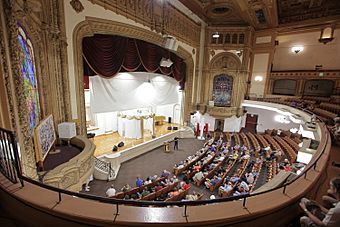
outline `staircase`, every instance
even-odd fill
[[[95,157],[95,162],[94,177],[95,179],[104,180],[110,181],[115,179],[116,178],[116,174],[115,170],[111,167],[111,163],[106,162]]]

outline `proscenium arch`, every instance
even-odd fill
[[[80,134],[85,135],[86,133],[85,103],[83,81],[84,72],[83,74],[82,48],[82,39],[85,37],[92,36],[95,34],[103,34],[116,35],[138,39],[161,46],[163,43],[163,38],[160,34],[135,26],[118,22],[102,19],[91,17],[86,17],[85,21],[80,22],[75,28],[73,34],[73,44],[74,70],[76,91],[77,103],[77,110],[79,129]],[[176,54],[182,58],[186,64],[186,80],[185,89],[186,93],[184,101],[184,121],[189,121],[191,104],[189,99],[192,95],[192,89],[187,89],[192,87],[193,80],[194,62],[191,54],[179,45]]]
[[[207,102],[212,99],[213,91],[213,81],[216,76],[224,74],[232,77],[233,81],[233,86],[232,93],[231,102],[230,106],[232,107],[239,106],[241,101],[241,95],[237,93],[239,93],[239,85],[242,84],[241,77],[239,76],[239,72],[242,66],[242,64],[238,56],[232,53],[228,52],[222,52],[213,57],[209,64],[209,72],[207,80],[208,83],[206,83],[208,87],[206,91],[205,96],[208,100],[204,100]],[[235,64],[234,67],[230,67],[230,63],[228,66],[228,62],[233,62]],[[226,58],[227,62],[223,62]]]

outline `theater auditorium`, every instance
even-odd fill
[[[336,0],[142,0],[135,1],[122,0],[2,0],[0,7],[0,226],[252,226],[339,226],[340,122],[340,2]]]

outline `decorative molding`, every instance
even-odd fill
[[[70,4],[74,10],[78,13],[82,12],[84,10],[84,6],[82,4],[79,0],[71,0],[70,3]]]
[[[15,17],[19,14],[13,13],[13,6],[10,2],[5,9],[7,13],[6,12],[6,17],[8,29],[8,39],[10,48],[9,49],[10,53],[11,71],[12,75],[10,79],[14,85],[14,89],[11,85],[8,89],[13,90],[9,93],[15,94],[15,101],[12,103],[17,106],[11,110],[14,115],[14,118],[18,118],[16,126],[17,133],[21,148],[22,172],[27,176],[36,180],[37,176],[34,147],[32,140],[32,135],[30,131],[28,120],[28,109],[26,108],[27,104],[26,99],[26,95],[24,92],[24,80],[22,76],[21,67],[21,57],[18,39],[18,26],[17,24],[18,18]],[[17,115],[14,113],[17,112]]]
[[[123,16],[134,21],[142,24],[148,27],[152,30],[164,34],[171,35],[175,37],[180,41],[187,43],[188,45],[198,47],[200,39],[200,25],[196,23],[187,16],[182,13],[171,4],[166,1],[143,0],[135,1],[117,1],[95,0],[91,0],[91,3],[99,5],[106,9]]]
[[[227,118],[232,116],[234,115],[238,115],[238,109],[240,108],[234,107],[215,107],[207,106],[207,113],[211,116],[218,118],[223,117],[223,118]]]
[[[289,71],[271,72],[270,75],[270,79],[281,79],[279,78],[286,79],[306,79],[308,76],[308,79],[339,79],[340,77],[340,70],[332,71],[328,71],[324,70],[326,71]],[[320,75],[321,72],[321,77]]]
[[[79,123],[78,127],[80,135],[85,135],[86,133],[85,107],[83,81],[83,75],[82,46],[82,39],[87,36],[91,36],[96,33],[101,34],[108,34],[117,35],[134,38],[146,41],[157,45],[162,46],[163,42],[163,37],[157,33],[131,25],[118,22],[112,21],[91,17],[86,17],[85,21],[81,22],[75,27],[73,35],[73,49],[76,81],[76,88],[78,104],[78,111]],[[188,52],[183,48],[180,45],[176,53],[176,54],[182,58],[183,58],[187,66],[186,84],[185,93],[186,91],[184,109],[184,121],[189,121],[190,117],[189,113],[191,112],[190,105],[191,103],[190,98],[192,94],[193,72],[194,64],[191,53]]]
[[[43,177],[43,183],[63,189],[74,191],[81,191],[82,186],[94,171],[94,161],[93,156],[95,149],[95,145],[91,141],[84,137],[78,136],[71,140],[71,144],[75,145],[82,148],[82,151],[76,156],[71,159],[67,162],[60,165],[54,169],[46,173],[42,173]]]

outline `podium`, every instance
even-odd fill
[[[61,140],[66,140],[68,144],[69,145],[70,145],[70,141],[75,135],[76,137],[76,127],[75,122],[63,122],[58,125],[58,129],[59,137]]]
[[[165,143],[164,141],[164,151],[166,152],[170,152],[170,142],[166,141]]]

